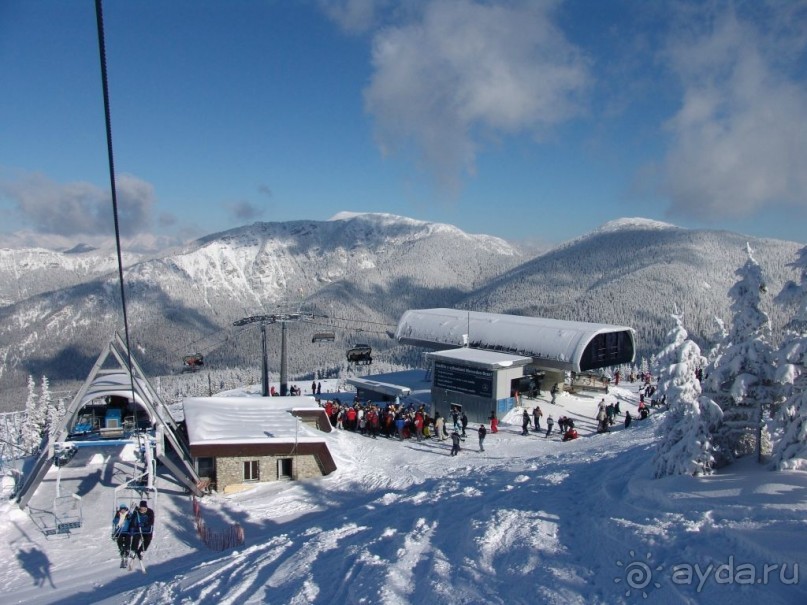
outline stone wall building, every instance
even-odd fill
[[[212,397],[208,398],[188,398],[183,403],[191,453],[194,459],[199,476],[208,480],[212,488],[224,494],[248,489],[257,483],[281,480],[296,480],[324,476],[337,469],[323,434],[331,431],[330,423],[323,409],[310,397]]]

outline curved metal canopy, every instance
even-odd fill
[[[633,328],[623,326],[469,311],[443,308],[407,310],[399,321],[395,337],[401,343],[433,348],[466,347],[512,353],[533,358],[534,365],[544,368],[578,372],[632,362],[635,355],[635,337]]]

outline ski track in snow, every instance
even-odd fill
[[[761,593],[709,583],[698,593],[694,587],[671,584],[668,570],[681,561],[721,564],[732,554],[740,561],[805,562],[804,548],[791,537],[805,535],[805,506],[792,506],[807,489],[805,474],[773,475],[764,470],[738,475],[718,475],[702,480],[682,477],[653,480],[650,465],[655,417],[626,433],[595,434],[564,444],[539,434],[522,437],[515,422],[487,440],[485,453],[477,452],[469,437],[458,457],[449,457],[447,443],[372,439],[339,431],[331,435],[340,471],[322,480],[266,485],[230,498],[216,496],[202,500],[205,517],[212,524],[239,521],[246,531],[246,545],[220,553],[205,550],[194,534],[188,498],[164,486],[159,515],[172,540],[157,538],[147,557],[148,573],[118,571],[105,516],[99,524],[88,519],[81,535],[55,542],[42,538],[28,515],[9,505],[2,528],[8,539],[1,559],[10,562],[0,573],[5,603],[121,603],[132,604],[357,603],[396,605],[426,602],[438,604],[627,603],[645,600],[625,590],[625,566],[639,559],[668,571],[656,572],[660,587],[648,586],[648,603],[756,603]],[[767,603],[806,602],[807,592],[799,586],[777,587],[764,594]],[[31,585],[30,560],[37,556],[49,563],[52,585],[43,574],[38,585]],[[86,549],[87,564],[75,561],[71,540]],[[102,488],[84,496],[99,499],[97,510],[107,510]]]

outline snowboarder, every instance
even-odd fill
[[[478,430],[479,448],[479,452],[484,452],[484,448],[483,444],[487,433],[487,431],[484,425],[480,425]]]
[[[550,414],[547,419],[547,429],[545,437],[549,437],[552,431],[554,424],[554,420],[551,414]]]
[[[129,516],[130,523],[129,528],[131,535],[131,548],[132,556],[142,560],[142,554],[147,551],[152,539],[155,519],[154,511],[149,508],[146,500],[141,500],[138,507]]]
[[[456,456],[460,450],[460,434],[456,430],[451,433],[452,445],[451,456]]]
[[[122,503],[113,518],[112,523],[112,539],[116,541],[121,559],[120,567],[125,568],[128,560],[131,542],[129,511],[128,506]]]

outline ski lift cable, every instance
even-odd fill
[[[397,324],[392,324],[384,322],[376,322],[368,320],[360,319],[345,318],[335,317],[331,317],[331,319],[348,322],[357,323],[377,325],[388,327],[397,327]]]
[[[331,323],[326,323],[306,320],[303,322],[312,325],[327,327],[337,330],[366,333],[369,334],[377,334],[388,335],[388,331],[375,330],[371,330],[363,328],[350,327],[346,326],[341,326],[337,324]]]
[[[181,351],[187,352],[191,350],[192,347],[198,343],[224,332],[229,332],[233,326],[226,326],[221,328],[211,331],[188,343],[175,347],[167,352],[170,355],[178,354]],[[225,338],[217,340],[214,344],[218,345],[226,341],[230,334],[226,334]],[[211,347],[207,345],[204,348],[211,350],[217,347]]]
[[[135,397],[135,389],[132,371],[131,349],[126,302],[118,209],[111,126],[111,116],[108,81],[103,16],[102,0],[95,0],[97,29],[104,107],[108,162],[114,223],[116,248],[122,312],[125,336],[127,369],[130,377],[130,384],[133,401]]]

